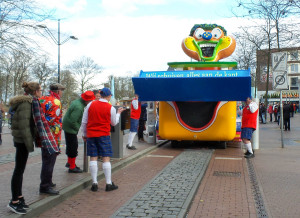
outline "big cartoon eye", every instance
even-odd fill
[[[202,39],[202,36],[205,31],[201,28],[197,28],[194,33],[194,37],[197,39]]]
[[[211,31],[212,37],[217,39],[220,38],[223,32],[222,31],[220,28],[215,28]]]

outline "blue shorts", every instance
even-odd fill
[[[87,156],[94,157],[100,156],[105,157],[112,157],[113,154],[112,149],[111,141],[110,136],[103,136],[99,137],[95,137],[87,138]]]
[[[138,127],[139,121],[140,120],[136,119],[131,118],[130,121],[130,132],[137,132],[138,131]]]
[[[251,140],[253,132],[256,130],[252,128],[242,128],[241,133],[241,137],[242,139],[246,139]]]

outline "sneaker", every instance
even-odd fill
[[[25,201],[24,197],[20,198],[19,197],[19,201],[22,205],[25,210],[29,209],[29,207],[25,202]]]
[[[117,187],[112,181],[112,184],[106,184],[106,188],[105,191],[112,191],[118,189],[118,185]]]
[[[129,144],[127,144],[126,147],[127,148],[131,150],[136,150],[136,147],[134,146],[129,146]]]
[[[76,168],[72,169],[69,168],[68,172],[71,173],[82,173],[83,172],[80,168],[74,167]]]
[[[93,183],[91,189],[91,191],[96,192],[98,189],[98,184],[97,183]]]
[[[50,187],[50,188],[43,190],[44,189],[40,189],[40,194],[44,194],[55,195],[59,195],[59,191],[55,190],[54,189]]]
[[[254,152],[253,154],[249,152],[247,155],[244,155],[245,158],[251,158],[255,157]]]
[[[23,207],[23,206],[20,201],[17,203],[12,203],[12,202],[11,200],[7,206],[7,208],[8,208],[15,213],[20,214],[26,214],[26,211]]]

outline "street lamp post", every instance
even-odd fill
[[[79,39],[74,36],[70,36],[65,39],[61,42],[60,39],[60,19],[58,19],[58,33],[57,40],[52,33],[48,28],[47,26],[43,25],[37,25],[37,27],[45,29],[46,33],[50,36],[52,40],[58,47],[58,83],[60,83],[60,46],[65,43],[71,39],[76,40],[78,40]]]

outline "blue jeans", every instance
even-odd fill
[[[266,113],[262,113],[262,123],[264,123],[265,125],[266,121],[266,116],[265,118]]]

